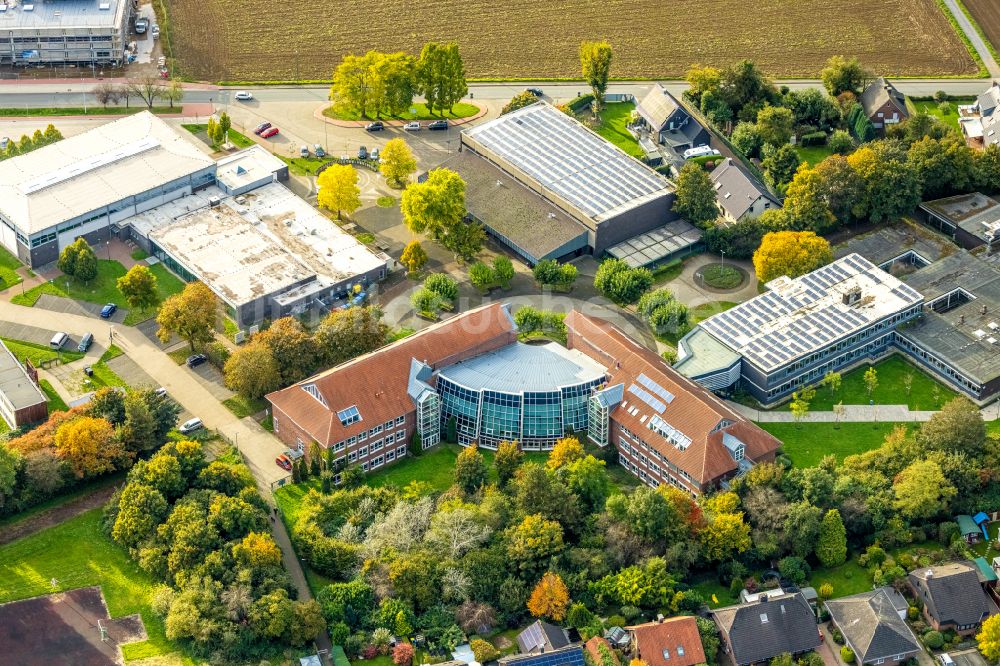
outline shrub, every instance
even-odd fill
[[[827,141],[827,145],[833,153],[844,155],[850,153],[855,147],[854,141],[849,132],[842,130],[835,130]]]
[[[954,540],[960,536],[960,530],[956,522],[950,521],[946,521],[939,524],[938,529],[938,542],[945,546],[950,545]]]
[[[927,647],[933,649],[940,649],[944,643],[944,637],[941,632],[931,630],[923,635],[922,640]]]
[[[625,261],[618,259],[606,259],[599,267],[595,275],[594,286],[609,299],[620,304],[627,304],[636,302],[640,297],[653,284],[653,274],[646,268],[631,268]]]
[[[676,350],[668,348],[664,350],[661,354],[663,360],[672,365],[677,362],[678,358],[678,354]]]
[[[502,107],[501,115],[506,114],[519,109],[533,104],[538,101],[537,97],[528,91],[524,91],[513,96],[509,102]]]
[[[497,278],[496,273],[493,268],[481,261],[477,261],[469,267],[469,278],[471,283],[477,288],[484,292],[488,291],[497,285]]]
[[[477,662],[484,664],[487,662],[496,660],[500,655],[499,651],[490,643],[477,637],[470,642],[470,647]]]
[[[807,562],[802,557],[791,556],[781,559],[778,566],[781,576],[790,580],[799,586],[807,580],[811,569]]]
[[[919,609],[915,606],[910,605],[907,610],[907,615],[908,619],[912,621],[917,619],[919,616]]]
[[[605,622],[606,627],[623,627],[627,625],[627,623],[624,617],[620,615],[612,615],[607,619],[606,624]]]
[[[630,606],[626,605],[621,607],[620,610],[621,615],[628,621],[636,620],[641,614],[641,610],[634,606]]]
[[[590,108],[590,107],[594,100],[594,94],[587,94],[581,95],[569,101],[566,105],[570,110],[577,112],[581,110]]]
[[[815,131],[802,135],[800,143],[803,147],[814,146],[820,146],[827,143],[827,134],[822,131]]]
[[[840,654],[841,658],[844,662],[849,664],[854,663],[855,659],[855,655],[849,647],[845,646],[840,649]]]
[[[835,643],[842,646],[845,642],[844,638],[841,632],[838,629],[834,628],[831,631],[831,635]]]
[[[440,295],[429,289],[424,287],[412,293],[411,300],[411,304],[418,313],[434,314],[441,308],[442,300]]]
[[[426,277],[423,287],[439,295],[440,297],[449,301],[454,301],[458,295],[458,285],[456,280],[449,275],[444,273],[436,273]]]
[[[834,592],[834,588],[832,584],[828,582],[824,582],[819,589],[819,596],[823,599],[827,599],[831,598]]]
[[[737,599],[740,598],[741,592],[745,589],[743,581],[738,577],[734,577],[730,585],[730,594],[733,599]]]
[[[943,115],[948,115],[954,112],[954,105],[947,101],[943,101],[938,104],[938,111]]]

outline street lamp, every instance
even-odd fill
[[[724,269],[724,265],[725,251],[720,251],[721,253],[721,264]]]

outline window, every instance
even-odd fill
[[[352,406],[338,412],[337,414],[343,426],[347,426],[362,420],[360,413],[357,407],[352,405]]]
[[[345,446],[345,442],[343,441],[339,441],[341,442],[336,443],[334,447],[334,453],[338,453],[344,450]]]
[[[383,448],[383,440],[380,439],[375,441],[370,444],[371,451],[377,451]]]
[[[297,449],[300,453],[305,451],[305,447],[304,443],[301,439],[297,437],[296,440],[296,445]]]
[[[670,653],[668,648],[663,648],[662,651],[662,655],[665,661],[670,659]]]
[[[279,431],[279,421],[276,417],[272,419],[272,426],[274,433],[278,433]]]
[[[358,441],[364,441],[366,440],[368,436],[368,432],[366,431],[362,431],[364,432],[359,433],[357,437],[358,437]]]
[[[402,426],[405,421],[405,414],[404,416],[400,416],[395,419],[395,425],[398,426]]]
[[[348,447],[352,446],[358,442],[356,441],[358,441],[356,436],[353,436],[349,438],[348,437],[347,444]]]
[[[390,420],[383,424],[383,428],[386,430],[392,429],[394,421],[391,418]]]
[[[396,456],[395,451],[390,450],[386,453],[385,458],[387,463],[390,462],[394,461]]]
[[[356,451],[351,451],[348,456],[348,463],[352,463],[356,462],[358,456]]]
[[[325,399],[319,391],[315,384],[307,384],[302,386],[303,389],[322,404],[326,407],[326,403]]]
[[[678,656],[684,656],[685,652],[684,648],[682,645],[678,645],[677,648],[677,652]]]
[[[367,472],[369,468],[369,466],[368,462],[363,462],[361,466],[363,470],[363,471]]]
[[[399,459],[400,458],[404,457],[406,454],[406,448],[405,446],[401,446],[396,448],[396,455]]]
[[[368,455],[368,447],[366,446],[364,447],[360,447],[358,451],[358,455],[361,457],[364,457]]]
[[[383,431],[383,427],[381,424],[374,427],[370,430],[370,434],[372,435],[381,433]]]
[[[383,465],[384,460],[384,456],[378,456],[372,460],[371,468],[374,469],[379,467]]]

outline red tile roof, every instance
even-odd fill
[[[565,319],[570,347],[584,352],[608,368],[608,385],[625,384],[624,399],[610,415],[613,419],[641,437],[672,463],[703,485],[737,469],[737,464],[723,443],[723,433],[729,433],[745,444],[745,457],[754,460],[773,452],[780,446],[780,441],[731,409],[719,398],[700,385],[674,370],[657,354],[633,340],[611,323],[573,311]],[[627,390],[642,373],[675,396],[660,417],[692,440],[683,451],[647,427],[649,419],[655,413],[652,407]],[[632,407],[639,409],[636,413],[629,413]]]
[[[585,643],[585,647],[593,659],[594,663],[598,666],[604,666],[599,650],[599,646],[604,645],[610,651],[615,665],[620,666],[620,662],[617,655],[611,647],[607,640],[599,636],[594,636]]]
[[[695,617],[677,617],[658,622],[652,622],[627,628],[633,633],[639,657],[650,666],[690,666],[706,663],[706,660]]]
[[[422,330],[411,336],[316,375],[287,388],[267,395],[267,400],[322,445],[328,446],[369,428],[414,410],[414,405],[407,391],[412,359],[427,363],[435,370],[471,356],[494,350],[516,341],[516,328],[508,311],[501,303],[493,303],[456,316]],[[353,405],[357,407],[363,420],[344,427],[336,413]],[[323,403],[302,387],[314,385]]]

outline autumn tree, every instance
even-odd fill
[[[980,631],[976,636],[980,652],[992,663],[994,663],[1000,660],[1000,615],[993,615],[982,622]]]
[[[360,191],[356,170],[350,164],[330,164],[319,175],[317,179],[317,200],[319,205],[331,211],[336,211],[338,220],[340,220],[342,211],[351,214],[361,206]]]
[[[846,561],[847,550],[846,531],[840,513],[837,509],[830,509],[824,516],[820,524],[818,538],[816,545],[816,555],[823,566],[830,567],[838,566]]]
[[[506,486],[514,476],[524,457],[523,453],[520,449],[516,441],[505,441],[501,441],[494,456],[493,465],[497,473],[499,486],[503,487]]]
[[[327,365],[337,365],[351,359],[374,350],[384,345],[387,341],[388,327],[381,321],[382,313],[380,309],[374,306],[357,306],[342,310],[334,310],[323,319],[314,334],[321,363]]]
[[[298,319],[291,317],[283,317],[276,320],[267,328],[254,336],[255,341],[267,346],[273,355],[279,371],[283,385],[289,385],[302,379],[314,372],[318,364],[319,353],[316,342],[310,334],[304,330]]]
[[[403,193],[401,200],[401,210],[408,229],[414,233],[425,233],[461,258],[470,259],[480,251],[485,238],[481,225],[466,220],[465,183],[456,172],[442,168],[431,171],[427,179],[421,183],[411,184]]]
[[[268,393],[281,388],[282,382],[279,367],[271,350],[267,345],[254,341],[239,348],[227,359],[223,370],[226,387],[251,400],[259,399]]]
[[[564,437],[556,441],[550,454],[546,462],[546,467],[550,470],[556,470],[584,457],[584,450],[579,440],[575,437]]]
[[[175,104],[179,104],[183,100],[184,94],[184,89],[182,83],[178,80],[175,79],[170,81],[162,91],[161,96],[168,101],[170,108],[173,108]]]
[[[862,66],[856,56],[849,59],[843,56],[835,55],[828,59],[826,65],[821,72],[821,78],[824,86],[829,94],[834,98],[844,92],[859,93],[872,78],[872,74]]]
[[[798,169],[787,188],[783,208],[791,229],[812,231],[821,233],[832,229],[838,221],[831,211],[824,195],[822,175],[815,169],[802,167]]]
[[[450,109],[468,93],[463,60],[460,54],[458,45],[454,42],[444,43],[430,42],[424,45],[416,65],[416,90],[424,97],[426,105],[432,114],[437,110],[442,111]]]
[[[405,247],[400,258],[400,263],[404,265],[410,273],[414,273],[424,266],[428,260],[428,256],[418,240],[411,240]]]
[[[548,571],[542,577],[533,590],[527,604],[528,610],[536,617],[543,617],[558,622],[564,620],[569,603],[569,591],[559,575]]]
[[[764,236],[760,246],[753,256],[754,267],[759,281],[765,283],[783,275],[794,278],[814,270],[832,261],[832,253],[828,242],[811,231],[779,231],[769,233]]]
[[[750,531],[750,526],[744,522],[743,514],[738,512],[726,512],[713,515],[699,534],[699,538],[705,558],[711,561],[721,561],[747,550],[751,546]]]
[[[894,506],[904,517],[916,520],[932,518],[947,511],[950,501],[957,493],[955,486],[946,478],[939,464],[931,460],[918,460],[901,471],[893,481]]]
[[[687,162],[680,170],[676,183],[676,197],[671,210],[698,227],[705,228],[711,225],[720,215],[716,194],[713,183],[705,169],[695,162]]]
[[[394,646],[392,653],[392,660],[395,666],[410,666],[414,656],[414,648],[410,643],[400,642]]]
[[[606,41],[583,41],[580,47],[580,60],[583,77],[591,88],[596,103],[598,107],[602,106],[609,78],[613,55],[611,44]]]
[[[140,264],[136,264],[129,269],[125,275],[117,279],[116,285],[130,307],[134,309],[143,310],[150,308],[158,302],[157,278],[147,266]]]
[[[176,334],[188,342],[191,349],[195,350],[195,343],[210,342],[213,338],[219,314],[219,303],[214,293],[201,282],[196,281],[187,284],[181,293],[172,295],[165,300],[157,317],[157,322],[160,327],[157,333],[158,338],[165,343],[169,341],[172,335]]]
[[[126,83],[128,95],[137,97],[145,103],[148,109],[152,109],[156,101],[163,95],[164,87],[160,78],[151,74],[130,80]]]
[[[874,366],[867,368],[863,376],[863,379],[867,394],[871,399],[879,383],[877,371]]]
[[[922,424],[917,435],[917,440],[925,449],[953,453],[962,452],[970,456],[978,456],[983,454],[987,438],[986,426],[979,408],[970,400],[963,395],[949,401],[927,421]]]
[[[415,157],[406,142],[401,138],[395,138],[386,142],[380,153],[380,162],[379,169],[386,180],[395,185],[404,185],[409,177],[416,169],[417,165]]]
[[[513,96],[510,101],[505,104],[501,110],[501,115],[503,115],[538,102],[538,98],[532,93],[528,91],[523,91]]]
[[[92,89],[92,93],[99,103],[105,108],[110,104],[118,104],[122,99],[122,92],[120,87],[113,83],[106,81],[99,84]]]
[[[454,470],[455,481],[462,490],[468,494],[474,493],[484,486],[488,479],[488,470],[485,460],[475,444],[466,447],[460,452],[456,460]]]
[[[71,470],[76,478],[81,479],[98,475],[114,470],[117,462],[123,458],[124,451],[115,436],[114,430],[109,422],[103,419],[86,416],[81,416],[60,426],[55,434],[54,445],[58,456],[68,462]]]
[[[546,520],[541,514],[532,514],[525,517],[520,523],[508,529],[506,536],[509,556],[525,572],[531,572],[544,565],[546,560],[562,551],[564,547],[563,532],[561,525],[553,520]]]

